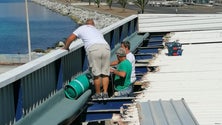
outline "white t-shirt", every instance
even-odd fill
[[[90,25],[83,25],[79,27],[72,33],[74,34],[84,42],[84,46],[86,50],[91,46],[95,44],[108,44],[104,38],[102,33],[97,29],[94,26]]]
[[[135,68],[135,57],[131,52],[127,54],[126,57],[131,63],[132,65],[131,80],[131,84],[132,83],[136,81]]]

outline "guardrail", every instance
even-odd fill
[[[29,62],[16,68],[4,73],[0,75],[0,118],[1,124],[7,125],[9,124],[13,124],[34,109],[51,97],[61,89],[63,88],[63,86],[73,79],[76,75],[81,73],[87,69],[87,59],[85,55],[85,51],[81,40],[76,40],[78,41],[72,43],[70,47],[71,48],[69,52],[65,50],[56,50],[50,53]],[[103,33],[112,50],[120,42],[126,37],[133,33],[137,31],[137,24],[138,20],[137,15],[133,15],[111,25],[101,30],[102,34]]]

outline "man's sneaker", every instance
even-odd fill
[[[102,97],[103,95],[103,98],[109,98],[108,93],[103,93]]]
[[[101,99],[102,98],[101,94],[94,93],[96,94],[92,95],[92,97],[90,98],[95,99]]]
[[[114,92],[114,97],[119,97],[120,95],[120,93],[118,92]]]

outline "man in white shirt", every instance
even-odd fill
[[[132,66],[131,79],[131,84],[135,82],[136,81],[135,68],[135,57],[133,53],[132,55],[132,52],[130,50],[130,42],[128,41],[124,41],[122,42],[121,43],[121,48],[125,49],[126,53],[126,59],[127,59],[131,62]],[[114,66],[120,63],[118,62],[120,61],[116,60],[114,61],[110,64],[110,66]]]
[[[109,81],[110,69],[110,47],[109,45],[104,38],[103,34],[97,29],[96,28],[93,19],[88,19],[86,22],[86,24],[79,27],[67,38],[64,49],[69,50],[69,47],[72,42],[77,38],[79,38],[83,40],[85,50],[87,54],[90,70],[90,71],[92,74],[94,79],[93,79],[95,87],[96,92],[94,96],[93,94],[92,98],[96,99],[101,98],[108,98],[108,93],[107,93]],[[100,81],[102,81],[103,89],[103,93],[101,93],[100,88]]]

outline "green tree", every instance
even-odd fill
[[[96,2],[98,9],[100,6],[100,0],[95,0],[95,4]]]
[[[110,0],[106,0],[107,5],[108,3],[109,9],[111,9],[112,3],[114,1]]]
[[[148,4],[148,0],[137,0],[133,2],[135,3],[134,4],[141,9],[141,13],[144,13],[145,6]]]
[[[125,9],[128,3],[128,1],[126,0],[119,0],[118,2],[121,6],[123,8],[123,12],[125,12]]]

